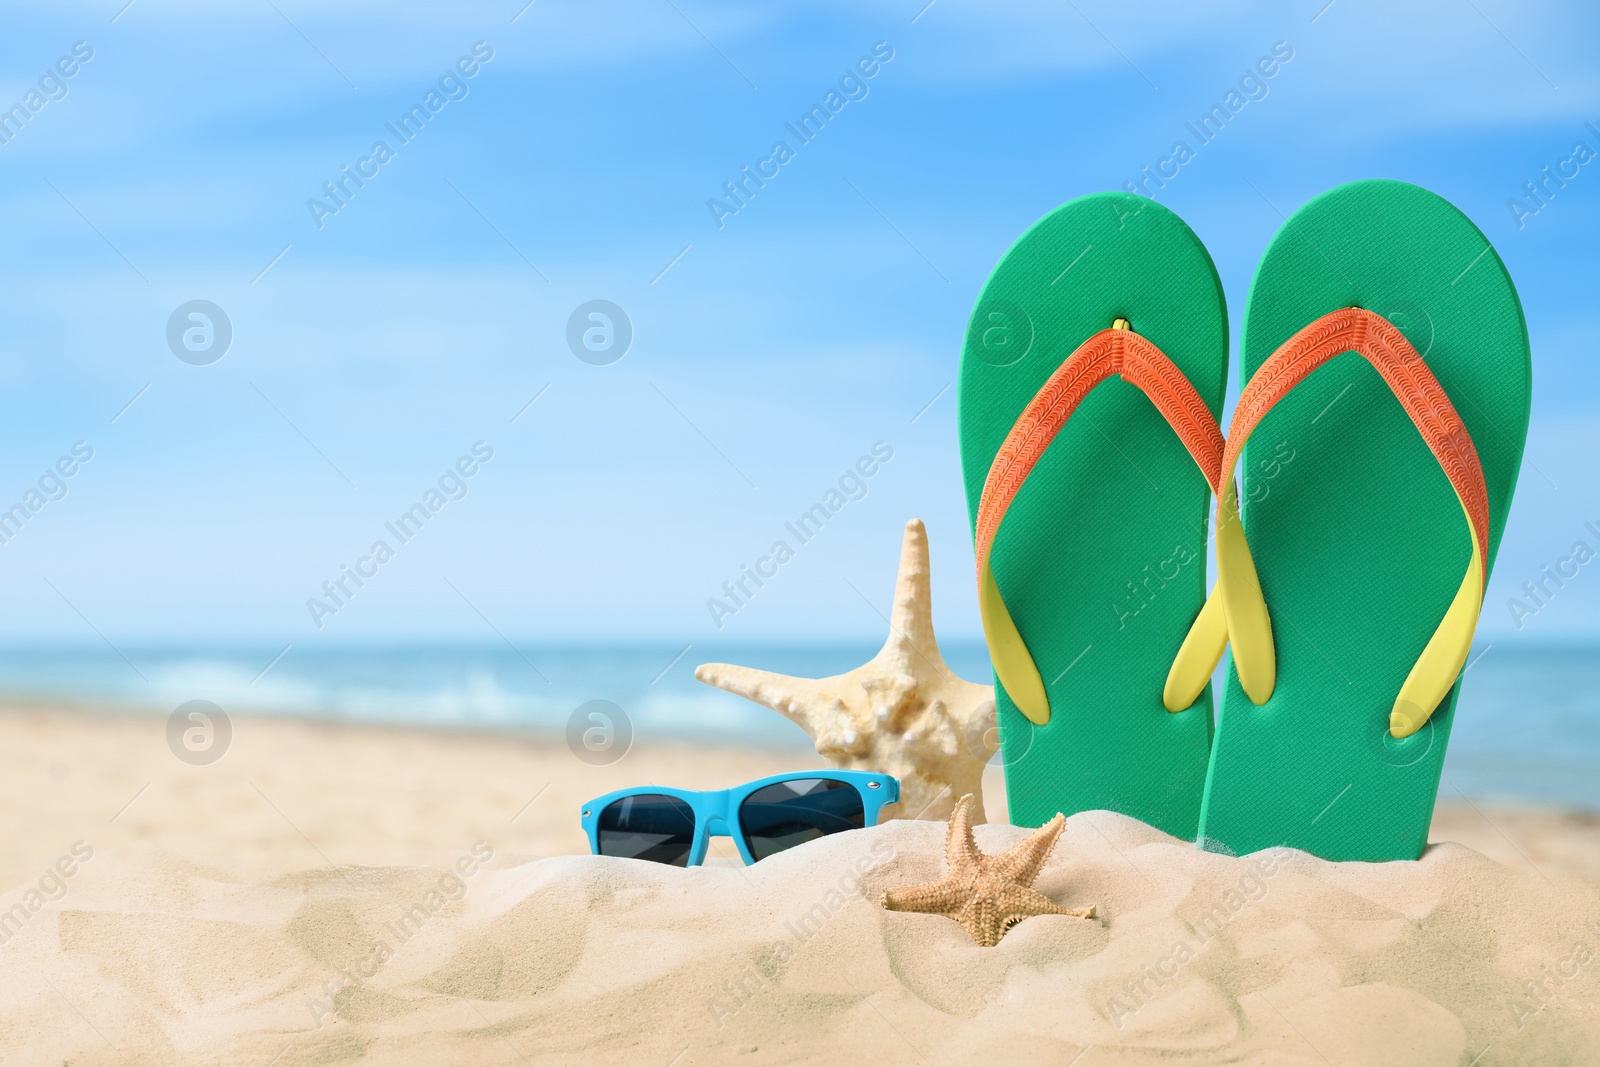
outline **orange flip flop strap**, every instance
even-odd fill
[[[1312,372],[1336,356],[1353,350],[1364,357],[1384,379],[1414,424],[1463,503],[1480,553],[1488,557],[1489,507],[1482,465],[1470,435],[1443,387],[1399,329],[1382,316],[1359,308],[1347,308],[1324,315],[1296,333],[1260,366],[1241,395],[1231,423],[1221,467],[1231,475],[1247,437],[1269,410]]]
[[[1489,505],[1482,465],[1468,431],[1437,378],[1397,328],[1380,314],[1348,307],[1322,316],[1293,335],[1259,368],[1243,392],[1235,412],[1224,453],[1218,505],[1218,584],[1227,633],[1242,688],[1256,705],[1265,704],[1275,687],[1275,652],[1268,613],[1246,537],[1239,522],[1233,471],[1247,438],[1273,406],[1316,369],[1344,352],[1357,352],[1375,368],[1402,405],[1456,492],[1470,528],[1473,549],[1462,583],[1445,616],[1412,668],[1391,711],[1391,734],[1404,738],[1421,727],[1448,693],[1465,662],[1483,597],[1489,546]]]
[[[1181,370],[1154,344],[1129,330],[1112,328],[1098,332],[1080,345],[1056,370],[1019,415],[992,462],[980,500],[975,535],[981,610],[997,675],[1023,714],[1039,725],[1049,720],[1048,702],[1035,665],[1002,602],[990,568],[990,553],[1002,520],[1033,469],[1082,400],[1099,384],[1114,374],[1143,390],[1181,439],[1213,491],[1219,484],[1224,442],[1215,418]]]

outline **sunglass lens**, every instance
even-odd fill
[[[675,797],[657,794],[640,794],[616,800],[601,811],[598,821],[599,852],[604,856],[638,859],[686,867],[694,840],[695,818],[693,811],[687,803]]]
[[[750,853],[758,860],[809,841],[841,831],[862,828],[866,822],[861,795],[853,786],[832,779],[796,779],[767,786],[751,794],[741,805],[739,816],[740,826]]]

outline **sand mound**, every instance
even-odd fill
[[[4,926],[3,1062],[94,1064],[328,1064],[807,1063],[1082,1063],[1466,1064],[1593,1062],[1599,1048],[1600,886],[1511,870],[1459,845],[1435,845],[1418,864],[1330,864],[1290,850],[1237,859],[1207,854],[1111,812],[1074,816],[1038,887],[1066,906],[1099,905],[1100,921],[1040,916],[1013,929],[996,949],[976,948],[957,925],[935,916],[887,913],[875,904],[883,888],[932,880],[942,872],[942,824],[900,822],[816,843],[746,868],[682,870],[581,856],[525,861],[466,849],[451,869],[349,868],[314,870],[261,886],[150,849],[98,853],[61,882],[66,892]],[[1010,826],[979,826],[979,846],[998,852],[1026,834]]]

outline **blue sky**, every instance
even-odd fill
[[[81,440],[95,453],[0,551],[0,636],[13,640],[420,639],[851,639],[880,636],[902,523],[921,516],[932,534],[938,625],[952,638],[978,635],[950,385],[966,317],[987,273],[1017,235],[1060,202],[1133,179],[1280,41],[1294,53],[1255,99],[1159,193],[1207,242],[1224,281],[1235,338],[1253,264],[1286,213],[1329,186],[1373,175],[1418,182],[1459,204],[1508,262],[1526,306],[1535,357],[1534,428],[1480,632],[1492,640],[1600,638],[1600,574],[1583,573],[1517,634],[1504,600],[1600,522],[1596,280],[1600,162],[1589,164],[1520,228],[1506,202],[1582,139],[1600,151],[1600,14],[1576,4],[1469,0],[1397,6],[1361,0],[1285,4],[1075,3],[993,6],[952,0],[795,6],[673,3],[195,3],[10,4],[0,48],[0,108],[20,101],[81,40],[94,54],[1,150],[0,504],[10,505]],[[719,632],[704,604],[879,441],[894,450],[855,499]],[[880,42],[894,53],[842,112],[719,230],[705,205]],[[480,440],[494,450],[454,499],[317,630],[305,605]],[[494,57],[320,229],[307,206],[480,41]],[[565,338],[572,310],[598,298],[624,308],[635,334],[625,358],[601,367],[576,359]],[[224,308],[234,337],[223,359],[200,367],[176,359],[164,336],[175,307],[199,298]]]

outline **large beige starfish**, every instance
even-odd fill
[[[694,673],[697,679],[778,711],[802,727],[814,739],[816,751],[836,767],[892,773],[901,782],[900,803],[885,808],[880,818],[947,818],[956,796],[975,793],[974,818],[986,822],[981,799],[982,770],[998,746],[993,688],[962,680],[944,663],[933,633],[928,542],[923,522],[914,519],[906,524],[887,643],[870,662],[845,674],[813,680],[720,663],[701,664]]]
[[[987,856],[979,850],[974,839],[970,814],[972,795],[962,796],[951,817],[946,842],[947,874],[940,882],[885,891],[881,905],[889,910],[941,914],[958,922],[979,946],[995,946],[1010,928],[1027,917],[1042,915],[1067,915],[1088,919],[1094,917],[1095,908],[1065,909],[1031,887],[1065,827],[1065,817],[1061,814],[1000,856]]]

